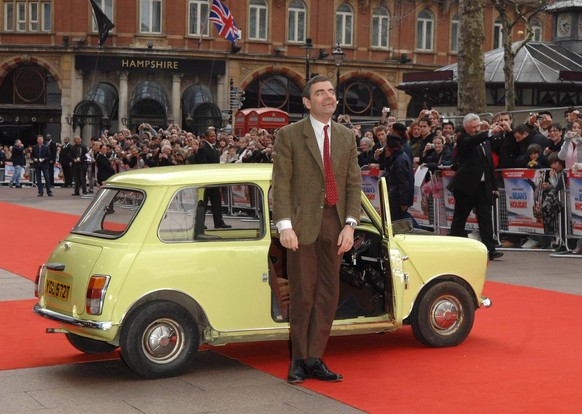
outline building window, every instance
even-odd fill
[[[305,34],[306,28],[306,9],[305,4],[301,1],[297,0],[293,0],[289,5],[288,14],[288,41],[291,42],[304,43],[306,38]]]
[[[390,18],[388,10],[384,7],[377,7],[373,9],[372,24],[372,46],[379,48],[388,48],[389,44],[389,24]]]
[[[159,34],[162,30],[162,0],[140,0],[140,32],[143,33]]]
[[[536,18],[534,21],[533,19],[531,25],[533,33],[532,41],[539,42],[543,41],[542,40],[543,34],[542,27],[540,23]]]
[[[458,15],[454,15],[451,21],[451,38],[450,49],[452,53],[456,53],[458,52],[458,48],[459,26],[459,17]]]
[[[351,46],[353,43],[353,16],[354,16],[352,8],[349,5],[344,3],[337,8],[336,13],[336,41],[342,46]]]
[[[267,40],[267,36],[268,8],[266,2],[263,0],[250,0],[249,11],[249,39],[254,40]]]
[[[52,5],[51,1],[13,0],[4,1],[4,30],[8,32],[16,31],[21,32],[50,32],[52,27],[51,22],[51,15]]]
[[[95,0],[97,4],[108,18],[112,22],[114,22],[113,15],[113,0]],[[96,19],[94,13],[90,13],[92,14],[92,31],[94,32],[98,32],[98,27]]]
[[[501,19],[497,18],[494,24],[493,35],[493,49],[497,49],[502,47],[503,43],[503,29]]]
[[[432,51],[433,47],[434,32],[434,20],[433,16],[431,12],[427,10],[424,10],[419,13],[417,21],[417,50]]]
[[[189,35],[204,36],[209,36],[209,20],[208,22],[209,16],[208,0],[190,0],[189,3]]]

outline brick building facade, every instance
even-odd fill
[[[62,137],[78,133],[86,140],[104,129],[134,128],[144,121],[161,127],[173,121],[199,133],[208,125],[224,123],[228,115],[230,82],[245,93],[244,107],[273,106],[288,112],[292,120],[304,115],[299,94],[307,76],[317,73],[339,78],[338,95],[340,110],[358,120],[377,120],[383,107],[388,105],[397,117],[404,118],[411,98],[396,88],[405,72],[432,70],[456,62],[458,25],[457,7],[454,1],[356,0],[224,0],[243,34],[237,45],[241,50],[234,54],[230,42],[221,38],[207,18],[211,0],[95,0],[115,25],[103,47],[98,47],[98,32],[89,0],[2,0],[0,10],[0,136],[3,144],[11,144],[18,136],[28,142],[38,133]],[[484,50],[491,50],[500,40],[496,12],[488,5],[485,16],[486,38]],[[538,22],[540,40],[549,38],[551,20]],[[336,67],[331,54],[339,45],[345,56],[341,67]]]

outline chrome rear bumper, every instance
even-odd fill
[[[62,323],[85,328],[107,331],[111,329],[113,323],[108,321],[103,322],[99,321],[83,320],[75,318],[42,308],[38,303],[33,306],[33,312],[43,317]]]

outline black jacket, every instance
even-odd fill
[[[480,189],[479,185],[483,176],[485,180],[486,192],[488,200],[493,204],[493,191],[497,191],[497,187],[489,137],[489,131],[485,131],[472,136],[465,132],[463,132],[457,141],[455,161],[457,165],[456,173],[450,184],[449,188],[454,191],[458,191],[471,196]]]

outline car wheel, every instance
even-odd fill
[[[74,334],[70,333],[66,333],[66,337],[70,344],[78,350],[85,353],[90,354],[96,354],[112,352],[119,347],[102,341],[99,341]]]
[[[472,298],[466,288],[456,282],[443,282],[430,287],[418,300],[412,314],[411,323],[414,335],[422,343],[431,347],[448,347],[455,346],[463,342],[470,332],[474,321],[475,310]]]
[[[197,354],[199,343],[199,336],[198,325],[194,319],[183,307],[171,302],[164,301],[147,304],[134,311],[123,324],[120,340],[122,359],[132,371],[144,378],[160,378],[174,376],[180,374],[190,367]]]

